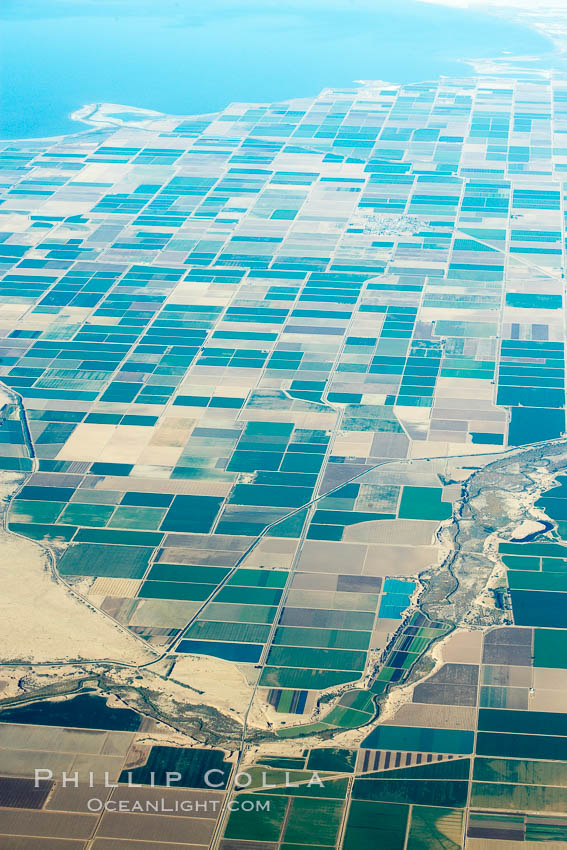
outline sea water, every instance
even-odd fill
[[[232,101],[267,102],[314,95],[326,87],[349,87],[357,79],[379,79],[395,82],[406,82],[471,73],[463,59],[526,54],[538,57],[550,56],[553,47],[545,37],[519,24],[485,14],[410,0],[375,0],[371,4],[356,0],[308,0],[276,3],[267,0],[174,0],[46,0],[4,0],[0,5],[0,139],[40,137],[75,132],[83,128],[69,116],[85,103],[111,102],[176,114],[198,114],[220,110]]]

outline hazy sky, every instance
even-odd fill
[[[538,0],[419,0],[419,2],[425,2],[439,4],[461,8],[483,8],[488,11],[488,10],[500,7],[501,8],[525,10],[537,13],[538,10],[545,11],[555,11],[565,13],[567,9],[565,0],[543,0],[543,2],[538,2]]]
[[[0,18],[20,17],[24,14],[29,17],[50,17],[73,14],[80,15],[85,13],[106,15],[110,9],[121,15],[147,13],[152,12],[156,14],[175,11],[195,17],[202,15],[209,17],[213,14],[235,12],[240,14],[259,9],[259,5],[265,10],[276,9],[281,12],[308,7],[312,9],[330,10],[375,11],[385,0],[262,0],[261,4],[256,0],[161,0],[157,3],[153,0],[27,0],[24,9],[21,0],[0,0]],[[565,0],[485,0],[419,0],[419,2],[463,8],[481,8],[488,10],[500,7],[523,9],[534,11],[555,9],[565,12]],[[403,8],[403,0],[398,0],[398,5]]]
[[[80,14],[82,10],[88,9],[90,14],[96,9],[105,14],[111,9],[121,14],[152,10],[157,13],[160,8],[176,9],[185,12],[209,14],[215,10],[244,12],[248,9],[257,9],[259,4],[256,0],[161,0],[156,5],[155,0],[28,0],[25,5],[26,14],[50,16],[72,12]],[[261,6],[265,9],[276,8],[281,11],[308,6],[312,8],[331,9],[374,10],[381,0],[373,0],[262,0]],[[564,8],[565,0],[547,0],[541,3],[533,0],[420,0],[420,2],[461,7],[486,7],[502,6],[524,8],[551,7]],[[3,0],[0,4],[0,16],[18,16],[22,14],[22,0]],[[403,0],[399,3],[403,7]]]

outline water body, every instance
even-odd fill
[[[169,0],[43,0],[1,0],[0,11],[0,139],[40,137],[78,131],[82,127],[70,119],[71,112],[88,102],[112,102],[177,114],[196,114],[221,110],[231,101],[262,102],[314,95],[326,87],[349,87],[356,79],[381,79],[399,83],[471,73],[462,59],[525,54],[550,57],[553,45],[544,37],[526,27],[484,14],[409,0],[376,0],[365,10],[348,0],[307,0],[284,3],[262,0]]]
[[[126,731],[138,731],[143,717],[128,708],[114,708],[108,705],[105,697],[92,694],[82,694],[67,700],[41,701],[18,707],[9,708],[1,712],[0,719],[2,723],[11,723],[51,726],[61,726],[77,728]]]
[[[516,542],[526,543],[535,540],[541,536],[554,529],[554,523],[541,519],[537,519],[544,527],[525,536],[521,538],[512,538],[513,541]]]

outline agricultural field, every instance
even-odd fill
[[[39,595],[23,613],[10,597],[3,627],[25,636],[2,660],[0,691],[0,844],[8,850],[183,850],[375,850],[502,850],[567,845],[567,450],[565,442],[564,177],[567,167],[567,80],[533,73],[518,79],[490,76],[400,86],[374,82],[277,104],[231,104],[221,113],[191,118],[131,112],[105,125],[106,106],[98,107],[99,125],[73,137],[0,144],[0,379],[5,397],[0,426],[4,537],[82,609],[87,635],[104,622],[125,644],[89,659],[68,632],[40,665],[25,637],[43,603]],[[18,560],[2,566],[18,582]],[[61,776],[78,773],[78,788]]]

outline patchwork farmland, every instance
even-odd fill
[[[0,694],[0,844],[8,850],[144,850],[151,847],[235,850],[413,850],[559,847],[567,842],[567,508],[564,365],[564,174],[567,167],[567,82],[534,75],[518,80],[494,76],[398,86],[372,83],[278,104],[232,104],[219,114],[188,118],[129,111],[108,122],[108,105],[98,107],[99,126],[71,137],[0,144],[0,285],[2,536],[7,547],[6,645]],[[75,606],[47,623],[40,580]]]

